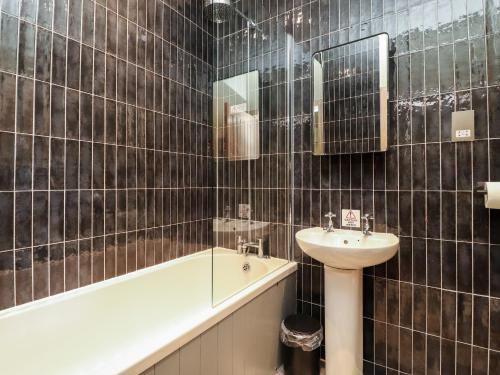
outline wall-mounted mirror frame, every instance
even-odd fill
[[[313,155],[349,154],[372,152],[382,152],[388,150],[388,77],[389,37],[386,32],[361,39],[316,52],[312,55],[312,103],[313,125]]]

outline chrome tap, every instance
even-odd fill
[[[328,212],[328,213],[324,215],[324,217],[329,219],[328,226],[324,227],[323,229],[327,232],[334,232],[334,227],[333,223],[332,218],[336,218],[336,214],[331,213],[333,212]]]
[[[370,228],[370,220],[374,220],[374,217],[370,214],[365,214],[362,218],[363,222],[363,226],[362,233],[365,235],[371,235]]]
[[[230,220],[231,211],[231,207],[229,206],[225,206],[224,211],[224,220],[225,222],[229,222]]]
[[[269,257],[268,253],[265,249],[265,243],[263,239],[258,239],[257,242],[248,242],[238,235],[237,240],[237,253],[242,254],[246,256],[250,254],[250,249],[255,249],[258,258]]]

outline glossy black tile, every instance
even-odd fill
[[[53,190],[61,190],[65,188],[64,181],[65,177],[64,173],[65,169],[65,143],[63,139],[52,138],[50,148],[50,188]]]
[[[51,119],[51,136],[56,137],[63,138],[65,135],[65,90],[58,86],[53,85],[51,88],[51,111],[50,115]]]
[[[0,233],[0,250],[7,250],[13,248],[13,220],[6,220],[4,229]],[[4,192],[0,194],[0,206],[6,217],[13,218],[14,216],[14,193]]]
[[[26,19],[32,22],[34,21],[36,15],[37,9],[37,4],[32,0],[22,0],[18,3],[20,3],[20,14],[21,18]]]
[[[15,73],[16,69],[18,41],[18,18],[10,16],[5,13],[1,15],[0,36],[0,68],[3,70]]]
[[[442,317],[441,315],[442,328],[441,333],[444,338],[451,340],[455,340],[456,338],[455,328],[456,324],[456,311],[457,305],[456,301],[457,297],[455,292],[446,291],[442,291],[441,302],[442,300]]]
[[[92,50],[89,46],[81,45],[80,69],[80,89],[87,93],[92,93],[93,77],[93,55]]]
[[[0,124],[0,130],[10,131],[14,131],[15,120],[15,99],[16,81],[15,76],[10,74],[4,73],[0,73],[0,107],[2,111],[5,115]]]
[[[480,244],[473,244],[473,289],[474,293],[486,295],[489,294],[489,276],[488,272],[483,271],[488,269],[489,256],[489,252],[488,245]]]
[[[60,243],[61,244],[57,244],[49,246],[49,272],[50,276],[49,283],[49,291],[50,295],[58,294],[64,291],[64,244]]]
[[[14,285],[14,256],[13,251],[2,251],[0,254],[0,289],[3,293],[0,293],[0,308],[5,309],[14,306],[15,302]]]
[[[14,172],[15,162],[14,158],[15,152],[14,153],[15,145],[15,138],[14,134],[8,133],[0,133],[0,191],[13,190],[14,188]]]
[[[457,359],[456,368],[456,373],[461,375],[464,374],[471,374],[471,349],[470,345],[465,344],[461,343],[457,343],[456,354]]]
[[[50,214],[49,212],[50,237],[49,239],[51,243],[63,241],[64,239],[64,194],[62,191],[50,192]]]
[[[467,243],[457,243],[457,268],[459,271],[457,274],[457,290],[463,292],[472,292],[473,279],[472,281],[473,272],[472,268],[473,256],[472,245]]]
[[[18,248],[27,247],[31,245],[32,241],[32,234],[31,230],[32,226],[32,192],[18,192],[15,196],[15,226],[16,230],[15,247]]]
[[[52,53],[51,48],[51,33],[39,27],[37,31],[36,52],[36,78],[45,81],[50,81],[50,70],[51,64],[50,62]]]
[[[29,79],[20,78],[18,79],[17,98],[17,115],[16,113],[17,130],[18,132],[32,134],[33,132],[33,99],[34,85],[33,80]]]
[[[29,136],[25,136],[19,135],[16,140],[16,163],[15,167],[16,175],[15,177],[16,181],[16,190],[30,190],[32,181],[32,155],[33,137]]]
[[[30,248],[15,251],[15,270],[16,298],[16,304],[21,304],[29,302],[32,300],[33,289],[32,278],[32,252]]]
[[[60,85],[64,85],[66,82],[66,38],[60,36],[54,33],[52,43],[52,73],[51,78],[53,83]]]
[[[17,69],[19,74],[31,77],[33,77],[34,71],[35,42],[35,29],[33,25],[29,23],[21,21],[19,29],[18,64]]]
[[[427,285],[435,287],[441,287],[441,262],[442,256],[441,245],[442,247],[441,241],[433,240],[427,240],[427,256],[426,260],[427,264]]]
[[[486,349],[474,346],[472,348],[472,372],[475,374],[484,374],[486,375],[488,372],[488,352]]]
[[[442,307],[441,290],[436,288],[427,288],[427,332],[437,336],[441,335],[441,315]]]
[[[489,333],[489,302],[487,297],[477,296],[473,296],[473,334],[472,343],[479,346],[484,347],[488,347]]]
[[[33,192],[33,220],[32,218],[33,226],[33,245],[36,246],[46,244],[48,241],[48,220],[49,216],[48,197],[48,192]]]

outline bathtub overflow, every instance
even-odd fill
[[[250,264],[247,262],[246,261],[243,265],[243,267],[242,267],[244,272],[248,272],[250,269]]]

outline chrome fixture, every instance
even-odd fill
[[[479,182],[477,185],[476,189],[476,193],[485,194],[487,194],[486,185],[486,183],[484,182]]]
[[[237,240],[237,253],[242,254],[246,256],[250,254],[250,249],[255,249],[258,258],[267,258],[269,257],[267,249],[265,249],[267,243],[262,239],[258,239],[257,242],[248,242],[238,235]]]
[[[247,21],[247,26],[259,29],[254,21],[248,17],[231,4],[231,0],[205,0],[204,5],[205,16],[211,21],[219,24],[228,21],[233,15],[235,13]]]
[[[328,212],[328,213],[324,215],[324,217],[329,219],[328,226],[324,227],[324,229],[327,233],[334,232],[334,227],[333,223],[332,218],[336,218],[336,214],[331,213],[333,212]]]
[[[225,206],[224,211],[224,222],[229,222],[231,220],[230,217],[231,211],[231,207],[229,206]]]
[[[362,217],[363,223],[363,228],[362,233],[365,235],[371,235],[370,228],[370,220],[374,220],[374,217],[370,214],[366,214]]]
[[[234,8],[231,5],[230,0],[205,0],[204,7],[205,5],[205,14],[207,18],[213,22],[218,23],[222,23],[228,20],[232,16]]]

